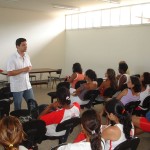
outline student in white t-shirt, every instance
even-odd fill
[[[104,150],[104,144],[101,139],[101,137],[100,128],[101,124],[99,116],[96,112],[95,110],[91,109],[86,111],[82,114],[81,121],[81,125],[83,133],[84,132],[86,139],[80,142],[74,143],[72,144],[70,143],[66,145],[59,147],[58,150]]]
[[[102,137],[105,141],[105,150],[112,150],[118,145],[123,142],[127,139],[130,139],[134,134],[134,128],[132,131],[133,126],[131,122],[131,118],[130,118],[128,113],[125,110],[124,106],[121,102],[114,98],[106,103],[105,108],[105,112],[106,112],[108,117],[111,122],[111,124],[105,128],[102,132]]]

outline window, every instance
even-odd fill
[[[139,4],[127,6],[123,6],[119,7],[93,11],[78,13],[79,14],[66,15],[66,30],[71,29],[79,29],[104,27],[113,26],[129,25],[144,24],[150,24],[150,3],[145,3],[147,4]]]
[[[110,9],[105,9],[107,10],[102,10],[102,17],[101,15],[102,19],[102,26],[109,26],[110,24]]]
[[[142,6],[140,5],[134,5],[136,6],[131,6],[131,24],[141,24],[142,14]]]
[[[80,15],[79,13],[79,28],[85,28],[85,13],[81,13]]]
[[[121,7],[120,12],[120,25],[129,25],[130,23],[130,7]]]
[[[72,26],[71,21],[71,15],[67,15],[66,18],[66,29],[71,29]]]
[[[144,4],[143,6],[143,10],[142,23],[147,23],[145,24],[150,23],[150,4]]]
[[[120,25],[120,8],[114,8],[116,9],[111,9],[111,26],[115,26]]]

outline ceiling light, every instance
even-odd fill
[[[79,11],[81,9],[78,7],[69,6],[65,5],[60,5],[54,4],[53,3],[52,8],[64,9],[68,10],[72,10]]]
[[[103,0],[104,2],[113,3],[119,3],[120,0]]]

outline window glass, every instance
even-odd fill
[[[130,7],[121,7],[120,10],[120,25],[129,25],[130,23]]]
[[[72,29],[77,29],[78,27],[78,14],[74,14],[76,15],[72,15]]]
[[[67,15],[66,18],[66,29],[71,29],[71,15]]]
[[[91,28],[93,25],[93,12],[87,12],[86,15],[86,28]]]
[[[100,27],[101,25],[101,11],[97,11],[93,12],[93,27]]]
[[[102,10],[102,24],[100,25],[105,26],[109,26],[110,24],[110,9],[106,9],[108,10]]]
[[[142,23],[150,23],[150,4],[144,4],[143,7],[143,12]]]
[[[79,28],[85,28],[85,13],[81,13],[80,15],[79,13]]]
[[[115,26],[120,25],[120,8],[114,8],[116,9],[111,9],[111,26]]]
[[[134,5],[136,6],[131,6],[131,24],[141,24],[142,12],[142,6],[140,5]]]

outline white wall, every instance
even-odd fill
[[[36,12],[26,11],[11,9],[0,8],[0,52],[1,50],[0,59],[0,68],[2,69],[6,69],[6,64],[8,59],[10,55],[16,51],[15,42],[17,38],[22,37],[26,38],[27,39],[28,47],[28,53],[30,56],[33,67],[34,68],[44,67],[55,68],[61,68],[64,70],[65,57],[64,50],[64,42],[65,38],[64,25],[65,27],[64,19],[64,15],[45,14],[40,12]]]
[[[127,63],[129,67],[130,74],[139,73],[141,73],[145,71],[150,71],[149,59],[150,55],[150,26],[148,25],[143,26],[145,25],[141,26],[133,26],[123,27],[105,28],[97,29],[75,30],[70,30],[66,31],[66,63],[65,61],[66,67],[66,71],[69,75],[71,72],[72,64],[76,62],[80,62],[82,66],[84,71],[85,71],[90,68],[96,71],[98,77],[103,77],[105,72],[107,68],[112,68],[116,70],[117,73],[118,69],[118,62],[121,60],[125,60]]]

